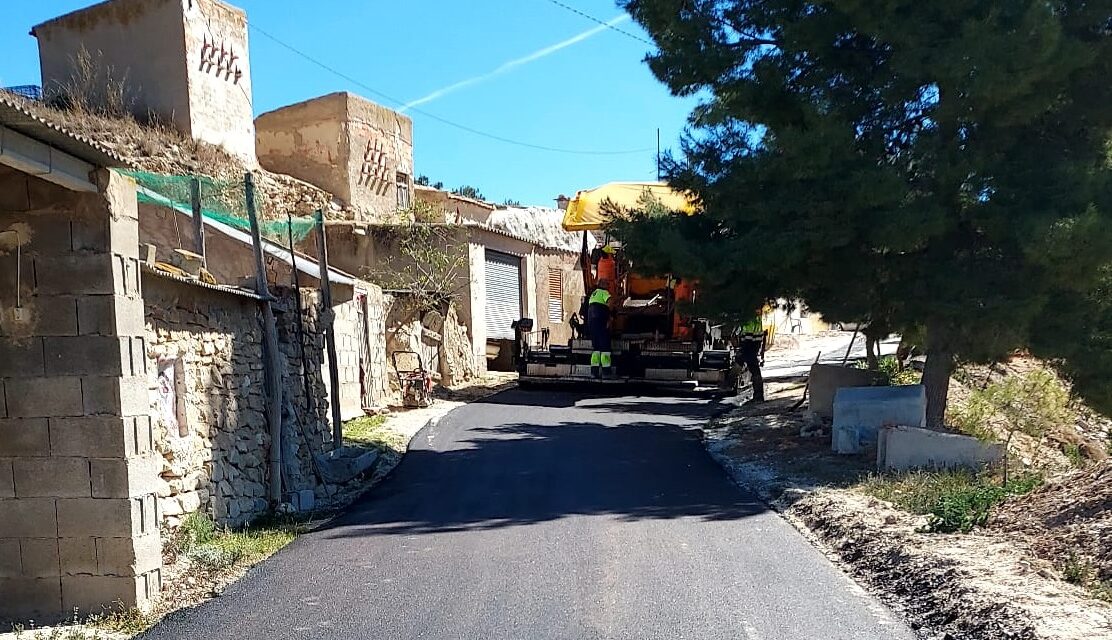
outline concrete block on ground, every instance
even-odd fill
[[[335,484],[343,484],[374,467],[378,460],[379,453],[355,447],[343,447],[318,456],[317,459],[321,474],[327,482]]]
[[[306,489],[287,494],[285,502],[292,506],[296,512],[309,512],[314,510],[316,496],[314,491]]]
[[[926,405],[925,388],[921,385],[870,387],[844,387],[835,392],[832,438],[832,450],[844,454],[855,454],[877,444],[880,428],[888,426],[904,426],[925,427]]]
[[[816,364],[811,367],[809,378],[808,394],[809,398],[809,410],[816,415],[825,419],[833,419],[833,409],[834,397],[838,389],[845,387],[864,387],[872,385],[877,380],[877,373],[868,370],[832,365]]]
[[[977,469],[1001,462],[1006,450],[1002,444],[986,442],[969,436],[907,426],[888,426],[881,429],[878,442],[877,457],[878,468],[900,471],[919,468],[964,468]]]

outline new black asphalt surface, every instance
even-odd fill
[[[167,616],[146,638],[509,639],[519,640],[582,639],[910,640],[915,635],[752,495],[736,487],[704,451],[696,426],[713,410],[706,399],[645,397],[599,398],[566,391],[513,390],[461,408],[419,434],[396,472],[339,520],[297,540],[208,603]]]

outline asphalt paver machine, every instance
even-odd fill
[[[613,183],[578,193],[570,202],[562,223],[565,230],[584,234],[580,262],[587,297],[601,280],[609,281],[611,350],[613,361],[611,376],[594,378],[590,364],[592,344],[585,320],[586,295],[580,313],[571,318],[573,339],[566,345],[549,344],[547,339],[538,339],[531,319],[522,319],[515,323],[515,364],[524,385],[567,383],[607,385],[641,384],[697,390],[740,391],[749,375],[736,363],[734,354],[707,320],[684,314],[698,294],[698,283],[677,279],[665,274],[642,275],[625,257],[619,245],[602,235],[590,250],[587,234],[604,234],[611,212],[642,205],[650,197],[679,215],[695,215],[695,210],[685,197],[661,183]]]

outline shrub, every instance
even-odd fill
[[[997,382],[990,383],[979,389],[973,389],[966,401],[953,408],[950,417],[951,424],[967,434],[984,439],[992,439],[995,435],[989,426],[992,421],[998,421],[1007,431],[1009,440],[1016,433],[1023,433],[1035,438],[1042,438],[1055,426],[1076,422],[1076,415],[1070,404],[1069,389],[1053,374],[1044,370],[1036,370],[1023,375],[1009,376]]]

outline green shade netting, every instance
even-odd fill
[[[132,177],[141,188],[138,193],[138,202],[192,211],[191,181],[195,178],[199,181],[202,217],[229,225],[244,231],[250,231],[250,223],[247,211],[245,184],[241,181],[220,181],[204,176],[190,176],[170,175],[132,170],[116,170],[121,174]],[[260,234],[272,241],[284,245],[288,244],[291,230],[295,242],[301,242],[313,228],[316,222],[311,218],[293,216],[292,224],[284,220],[263,220],[260,210]],[[261,210],[265,207],[265,200],[256,192],[257,207]]]

